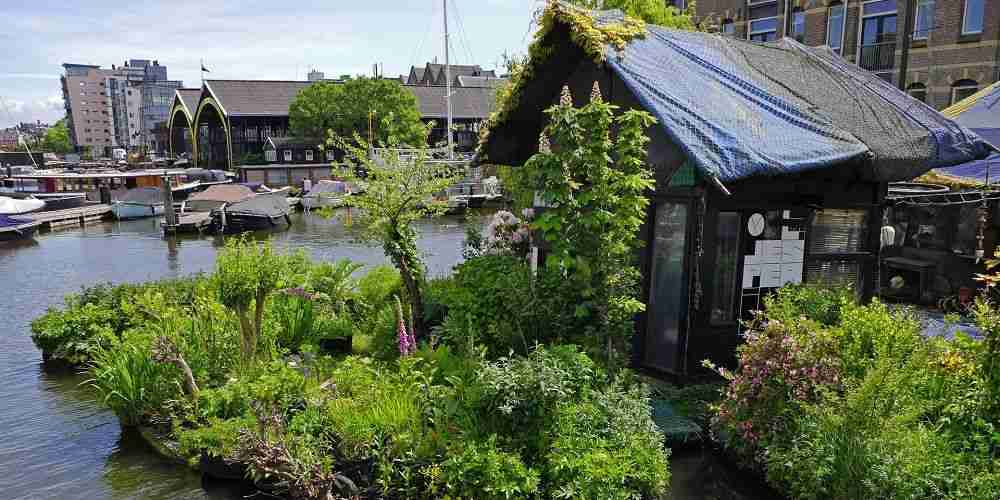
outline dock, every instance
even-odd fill
[[[41,228],[49,230],[62,227],[71,226],[83,226],[92,223],[99,222],[112,213],[111,204],[98,204],[60,210],[37,212],[25,214],[22,217],[31,219],[39,223]]]
[[[213,222],[211,213],[207,212],[190,212],[192,213],[181,214],[178,218],[178,223],[175,225],[171,225],[164,222],[163,227],[166,234],[180,233],[200,233],[210,229]]]

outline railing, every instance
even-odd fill
[[[874,72],[880,72],[892,70],[895,66],[895,51],[896,45],[895,41],[862,45],[858,65],[867,70]]]

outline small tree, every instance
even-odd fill
[[[416,246],[416,232],[412,226],[413,222],[423,217],[441,215],[447,208],[447,202],[436,200],[435,196],[457,181],[463,172],[456,171],[453,163],[430,160],[426,147],[417,150],[416,155],[403,159],[395,149],[387,149],[378,157],[370,156],[370,145],[356,133],[352,142],[336,136],[330,140],[330,144],[345,151],[344,177],[364,187],[364,195],[347,197],[348,205],[361,209],[361,214],[352,218],[352,223],[362,228],[363,238],[380,243],[385,254],[401,274],[412,317],[411,332],[416,339],[424,338],[422,287],[425,276],[425,268]]]
[[[341,82],[317,82],[300,91],[291,104],[289,110],[290,133],[301,138],[322,140],[329,133],[339,137],[350,137],[357,133],[367,138],[371,128],[373,143],[378,144],[398,143],[419,147],[425,143],[426,136],[415,96],[403,88],[399,81],[361,77]]]
[[[278,288],[282,267],[280,256],[274,254],[268,241],[259,245],[242,238],[229,240],[217,257],[215,277],[218,297],[221,303],[235,312],[239,320],[242,342],[241,349],[244,361],[250,361],[256,356],[257,344],[262,332],[263,314],[268,295]],[[251,310],[254,314],[251,322]]]
[[[654,188],[652,173],[646,163],[646,129],[656,121],[645,111],[629,110],[615,117],[616,106],[603,102],[596,82],[589,103],[581,108],[574,108],[568,88],[564,88],[560,104],[545,110],[551,120],[540,138],[539,153],[533,156],[525,166],[527,180],[539,193],[547,207],[533,224],[552,248],[545,264],[560,271],[570,280],[570,286],[580,294],[577,316],[595,318],[591,334],[603,336],[609,362],[614,362],[614,340],[623,340],[631,334],[631,317],[644,308],[637,298],[638,273],[633,263],[633,252],[639,242],[637,235],[649,203],[646,192]]]
[[[73,147],[69,135],[69,131],[65,119],[61,119],[48,129],[42,142],[43,149],[50,152],[62,154],[68,153],[73,151]]]

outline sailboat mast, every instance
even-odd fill
[[[453,124],[451,96],[452,90],[449,51],[449,35],[447,11],[447,0],[442,0],[443,6],[445,54],[446,97],[447,117],[447,126],[446,133],[447,137],[448,157],[452,159],[454,150],[452,132]]]

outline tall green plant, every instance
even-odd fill
[[[402,158],[398,150],[388,149],[378,157],[372,155],[370,145],[356,134],[352,142],[341,137],[332,139],[332,144],[346,152],[344,174],[352,181],[365,186],[365,195],[348,197],[347,201],[350,206],[360,208],[362,213],[353,218],[353,223],[362,228],[362,237],[380,243],[386,255],[400,273],[413,316],[412,321],[413,334],[419,339],[425,336],[421,288],[425,279],[425,266],[416,247],[416,233],[412,222],[424,217],[442,215],[447,208],[446,203],[435,200],[435,196],[457,181],[461,174],[449,163],[431,160],[427,149],[418,149],[413,157]]]
[[[157,385],[165,367],[154,362],[149,352],[133,344],[128,343],[112,348],[102,349],[93,362],[91,369],[91,378],[85,382],[98,391],[106,405],[113,410],[125,426],[132,426],[140,424],[147,410],[158,405],[164,399]]]
[[[258,245],[244,238],[228,240],[225,249],[217,256],[215,277],[218,297],[223,304],[234,311],[239,319],[242,341],[241,350],[245,362],[251,360],[256,356],[258,339],[261,335],[264,309],[269,294],[278,288],[282,268],[281,257],[273,252],[269,242]]]
[[[655,188],[652,173],[646,162],[647,128],[656,121],[644,111],[630,110],[616,116],[617,106],[603,102],[599,87],[595,81],[590,103],[580,108],[574,107],[569,89],[564,87],[560,104],[547,109],[549,124],[543,132],[538,153],[525,165],[533,184],[548,208],[532,224],[552,248],[545,264],[563,271],[582,298],[576,315],[593,317],[598,334],[603,335],[609,360],[614,360],[614,340],[623,340],[631,331],[629,324],[632,315],[643,309],[643,304],[636,298],[637,278],[632,255],[639,242],[637,235],[649,203],[646,192]]]

